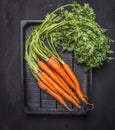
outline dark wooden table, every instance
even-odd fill
[[[21,86],[20,71],[20,47],[19,49],[20,43],[20,20],[26,20],[43,19],[47,13],[64,4],[73,2],[71,0],[0,0],[0,61],[1,59],[0,66],[0,130],[45,130],[43,129],[52,130],[66,130],[64,129],[71,130],[75,129],[78,130],[92,130],[96,129],[100,130],[104,129],[105,130],[115,130],[115,124],[114,126],[115,120],[115,59],[110,63],[105,63],[103,67],[93,70],[93,89],[92,98],[95,105],[95,109],[87,117],[65,116],[50,116],[46,115],[46,116],[33,115],[29,116],[22,112]],[[97,21],[99,22],[101,26],[108,29],[107,33],[111,38],[115,40],[115,0],[76,0],[80,3],[88,2],[94,9],[97,17]],[[115,46],[112,42],[112,47],[115,52]],[[114,56],[115,58],[115,53]]]

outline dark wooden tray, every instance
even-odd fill
[[[33,77],[24,59],[25,46],[25,42],[26,38],[32,31],[34,27],[42,23],[44,21],[40,20],[22,20],[20,24],[21,44],[20,50],[21,62],[21,76],[22,90],[22,94],[23,110],[28,114],[50,114],[69,115],[83,115],[87,114],[87,107],[85,104],[81,103],[81,107],[82,107],[80,110],[76,108],[76,107],[69,103],[68,104],[70,107],[74,109],[72,112],[71,112],[67,110],[61,105],[57,102],[50,96],[44,92],[37,86],[36,81]],[[82,90],[83,90],[84,94],[86,94],[89,99],[90,101],[91,99],[92,79],[92,71],[88,72],[87,73],[83,72],[83,66],[79,65],[76,64],[73,60],[73,55],[70,53],[60,53],[61,57],[65,60],[64,61],[70,65],[77,76],[80,82]]]

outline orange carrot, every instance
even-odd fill
[[[68,107],[66,103],[61,96],[58,95],[46,86],[42,81],[38,81],[38,86],[44,91],[50,95],[54,98],[61,104],[70,111],[72,110]]]
[[[60,61],[59,63],[58,61],[53,55],[51,58],[60,65]]]
[[[79,108],[81,108],[79,104],[69,95],[61,88],[60,87],[60,86],[56,84],[57,83],[53,81],[46,73],[42,72],[42,74],[45,78],[45,80],[46,80],[53,86],[56,91],[66,99],[72,103]]]
[[[64,88],[63,85],[58,78],[54,73],[50,67],[43,61],[39,61],[38,64],[39,68],[43,70],[41,71],[43,71],[49,75],[54,81],[62,87]]]
[[[54,60],[52,56],[48,61],[47,63],[53,70],[54,68],[54,72],[55,71],[65,80],[68,85],[74,89],[75,89],[75,85],[74,84],[70,78],[66,73],[63,68],[60,64],[59,62]]]
[[[58,93],[54,88],[45,78],[42,74],[42,72],[38,72],[37,75],[40,79],[40,80],[46,84],[50,89],[56,93]]]
[[[72,91],[64,81],[59,75],[54,72],[56,71],[53,71],[44,61],[40,61],[39,60],[38,65],[42,70],[43,71],[49,75],[55,82],[69,94],[73,96],[74,99],[78,102],[79,102],[78,98],[74,95]],[[60,81],[61,81],[61,82],[60,83]]]
[[[69,65],[64,63],[63,66],[64,71],[65,70],[67,74],[71,79],[74,83],[75,85],[74,84],[75,88],[74,88],[76,92],[79,97],[84,103],[89,104],[85,97],[85,96],[82,91],[80,87],[80,84],[78,80],[75,75],[71,69]],[[59,65],[60,64],[56,59],[56,58],[52,56],[52,58],[51,56],[52,60],[55,60],[53,61]]]
[[[76,87],[76,90],[77,94],[82,101],[87,104],[89,104],[84,96],[84,95],[81,89],[80,84],[77,78],[72,70],[68,64],[63,64],[63,67],[66,72],[74,83]]]
[[[54,71],[55,74],[63,85],[68,87],[65,88],[67,88],[67,92],[79,103],[79,100],[72,91],[63,79]]]

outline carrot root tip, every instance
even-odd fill
[[[78,104],[75,106],[79,109],[81,109],[81,106]]]
[[[80,109],[81,109],[81,106],[77,107]]]
[[[74,110],[70,108],[66,105],[67,106],[65,106],[67,110],[72,111]]]
[[[94,108],[94,104],[90,103],[86,104],[90,107],[87,108],[87,110],[93,110]]]
[[[88,96],[84,95],[84,96],[88,101]]]

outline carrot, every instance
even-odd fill
[[[74,88],[79,98],[85,103],[92,106],[93,109],[93,104],[88,103],[88,102],[85,97],[85,96],[82,91],[80,87],[80,84],[77,78],[74,73],[71,69],[69,65],[65,63],[63,64],[63,68],[67,74],[71,79],[75,85],[75,88]],[[55,60],[53,61],[59,65],[60,64],[56,59],[56,58],[52,56],[51,58],[53,59],[51,60]]]
[[[87,104],[89,104],[84,96],[84,95],[80,87],[80,84],[77,78],[72,70],[68,64],[63,64],[63,67],[66,72],[74,83],[76,87],[76,90],[77,94],[82,101]]]
[[[57,59],[53,56],[51,57],[56,63],[60,64]]]
[[[58,93],[54,88],[45,78],[42,74],[42,72],[38,72],[37,75],[40,79],[40,80],[46,84],[50,89],[56,93]]]
[[[44,91],[50,95],[55,99],[66,108],[70,111],[72,111],[67,105],[66,103],[61,96],[58,95],[46,86],[42,81],[38,81],[38,86]]]
[[[81,108],[79,104],[69,95],[61,88],[60,87],[60,86],[56,84],[57,83],[53,81],[46,73],[42,72],[42,74],[45,78],[45,80],[47,80],[53,87],[56,91],[66,99],[72,103],[79,108]]]
[[[59,75],[54,72],[56,71],[52,71],[52,69],[43,61],[38,61],[38,65],[40,69],[41,67],[42,71],[43,71],[49,75],[55,82],[69,94],[72,95],[73,98],[78,102],[79,102],[78,98],[74,95],[72,91],[64,81]],[[60,81],[61,81],[61,82],[60,83]]]
[[[75,89],[75,85],[74,84],[70,78],[66,73],[63,68],[60,64],[59,62],[54,60],[52,56],[47,62],[47,63],[53,70],[54,68],[54,72],[55,71],[65,80],[68,85],[74,89]]]
[[[77,88],[81,89],[80,88],[80,84],[77,77],[72,70],[69,65],[65,63],[64,65],[63,63],[63,67],[66,72],[70,77],[74,83],[76,83]]]
[[[38,65],[41,70],[42,68],[42,72],[43,71],[49,75],[52,79],[64,89],[64,86],[63,85],[58,78],[47,64],[43,61],[38,61]],[[66,90],[66,89],[65,88],[65,90]]]
[[[72,91],[63,79],[54,71],[55,75],[57,76],[61,83],[63,83],[64,86],[68,86],[65,88],[67,88],[68,94],[69,92],[71,96],[79,103],[79,100]]]

